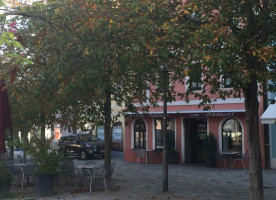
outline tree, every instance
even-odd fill
[[[202,101],[200,105],[212,102],[211,97],[224,99],[228,96],[240,97],[243,95],[245,99],[248,137],[249,138],[251,199],[263,199],[260,154],[258,118],[258,94],[263,90],[258,87],[258,83],[264,84],[269,79],[275,82],[275,65],[274,61],[275,37],[275,1],[240,1],[236,0],[226,1],[211,1],[207,0],[197,2],[156,0],[130,1],[102,1],[86,0],[81,2],[65,0],[63,1],[50,1],[46,4],[38,3],[16,13],[29,19],[28,23],[35,27],[28,33],[31,37],[33,32],[37,28],[44,33],[42,38],[36,41],[43,41],[43,47],[50,43],[47,53],[52,52],[47,61],[48,68],[45,72],[57,75],[50,80],[55,82],[56,90],[61,100],[53,110],[58,111],[68,116],[75,115],[84,121],[89,120],[95,123],[99,123],[98,117],[104,114],[106,151],[105,165],[109,168],[111,160],[110,154],[111,140],[111,100],[129,105],[135,102],[139,102],[143,105],[148,100],[154,106],[162,93],[161,87],[151,87],[160,84],[162,80],[159,71],[160,66],[169,66],[172,72],[170,76],[172,82],[168,100],[173,101],[176,94],[174,87],[175,82],[184,83],[185,76],[197,77],[196,72],[200,71],[204,74],[203,87],[203,92],[194,94]],[[221,84],[230,79],[234,90],[221,90]],[[177,94],[188,100],[193,91],[191,87],[184,93]],[[150,91],[151,96],[144,95],[146,90]],[[269,84],[269,90],[276,89]],[[88,113],[89,119],[83,116]]]
[[[132,10],[129,2],[109,1],[105,2],[93,1],[84,1],[80,3],[72,1],[49,1],[46,5],[39,3],[34,4],[33,6],[22,8],[15,12],[9,13],[18,15],[25,28],[20,29],[22,36],[27,41],[29,54],[34,63],[33,66],[29,65],[24,75],[29,75],[34,79],[30,84],[37,83],[36,94],[43,98],[38,98],[44,109],[47,104],[51,105],[50,113],[59,112],[64,116],[70,116],[74,114],[74,118],[80,119],[94,123],[98,123],[102,120],[97,119],[101,114],[104,116],[105,128],[105,164],[107,168],[111,165],[111,100],[116,101],[119,105],[123,103],[130,104],[136,99],[142,102],[148,97],[145,95],[145,88],[150,87],[147,83],[152,71],[151,67],[155,65],[148,59],[134,63],[140,58],[145,55],[134,42],[138,39],[136,33],[132,30],[133,26],[127,26],[132,14]],[[43,96],[44,89],[49,90],[45,85],[51,85],[51,95]],[[57,95],[58,99],[53,100],[53,94]],[[48,110],[43,109],[44,112]]]
[[[23,66],[30,62],[28,59],[24,58],[21,54],[23,47],[19,36],[16,36],[16,22],[12,22],[8,23],[8,26],[6,26],[7,21],[5,19],[5,15],[0,14],[1,21],[1,25],[0,32],[1,33],[0,38],[0,50],[1,64],[0,73],[1,81],[3,81],[7,83],[7,85],[14,82],[14,74],[16,70],[16,65],[21,65]],[[13,119],[13,125],[10,129],[10,136],[9,140],[14,143],[14,125],[16,120]],[[13,158],[13,154],[14,148],[12,144],[10,153],[12,158]],[[4,7],[5,5],[2,0],[1,2],[0,0],[0,7]],[[11,65],[9,69],[7,69],[7,65]],[[8,27],[8,30],[5,30],[6,27]],[[7,78],[8,76],[9,80],[8,82]],[[9,92],[11,92],[10,89]],[[12,94],[14,94],[13,91]]]
[[[251,199],[263,199],[262,167],[261,164],[258,103],[258,95],[262,95],[263,88],[267,85],[270,91],[276,90],[273,84],[268,84],[269,79],[275,84],[276,79],[275,68],[275,1],[239,1],[235,0],[229,1],[207,1],[158,1],[147,4],[150,11],[145,21],[151,22],[152,26],[147,29],[142,25],[141,18],[135,19],[139,27],[143,27],[139,34],[140,41],[146,38],[147,44],[152,44],[150,54],[157,58],[161,58],[164,63],[173,65],[171,76],[171,80],[178,81],[183,84],[187,74],[190,78],[188,81],[190,87],[184,92],[177,94],[189,101],[191,93],[202,101],[198,106],[205,106],[205,109],[211,109],[205,104],[210,104],[218,98],[224,99],[229,96],[236,97],[245,97],[245,104],[249,150],[250,193]],[[194,93],[192,87],[192,78],[197,78],[198,70],[203,76],[203,80],[200,79],[203,89],[202,93]],[[221,86],[231,81],[232,90],[222,90]],[[173,83],[171,89],[171,96],[170,101],[174,99]],[[160,18],[151,14],[153,12],[157,12]],[[161,93],[156,91],[157,96]],[[165,12],[167,15],[160,14]],[[164,8],[163,12],[160,8]]]
[[[191,1],[190,2],[178,7],[187,11],[180,16],[189,17],[196,21],[198,26],[194,26],[194,30],[186,34],[181,50],[182,54],[185,58],[183,62],[187,63],[187,74],[195,69],[200,71],[204,74],[203,85],[203,94],[194,94],[201,99],[203,104],[211,102],[210,96],[216,96],[223,99],[228,96],[240,97],[244,95],[245,101],[246,117],[249,152],[250,199],[263,199],[263,191],[262,168],[260,145],[259,124],[259,110],[258,96],[262,94],[263,89],[267,84],[270,91],[275,90],[272,84],[268,84],[268,79],[275,85],[276,77],[275,68],[275,1],[263,0],[265,1],[241,1],[237,0],[225,1],[222,0],[214,1],[207,0],[198,2]],[[221,86],[226,80],[231,81],[231,85],[234,89],[229,91],[221,90]],[[185,95],[187,99],[193,91],[188,91]]]

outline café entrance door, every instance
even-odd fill
[[[192,118],[188,119],[184,119],[185,135],[185,162],[188,163],[199,163],[204,162],[202,154],[203,144],[203,143],[207,136],[207,118],[197,118],[195,119]]]

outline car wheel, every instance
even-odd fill
[[[87,155],[85,151],[81,151],[81,152],[80,156],[82,160],[86,160],[87,159]]]

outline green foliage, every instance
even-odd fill
[[[58,173],[58,169],[62,158],[61,157],[57,152],[56,150],[51,148],[51,141],[53,140],[47,140],[44,142],[35,135],[31,138],[30,143],[29,152],[30,154],[34,159],[37,165],[38,169],[36,173],[39,174],[51,174],[55,175]]]
[[[1,0],[0,1],[0,7],[5,5],[3,1]]]
[[[210,133],[206,138],[203,143],[202,154],[205,160],[213,159],[214,158],[217,151],[217,140],[213,133]]]
[[[190,7],[190,14],[186,13],[186,17],[193,17],[192,27],[195,29],[191,29],[187,33],[183,27],[183,31],[188,37],[182,47],[183,52],[182,54],[187,64],[187,72],[191,77],[194,71],[201,71],[204,76],[202,93],[195,92],[189,89],[185,95],[187,100],[193,95],[201,100],[203,105],[209,103],[210,95],[214,98],[219,98],[224,99],[228,97],[241,97],[242,92],[248,91],[248,87],[252,87],[255,83],[251,83],[255,78],[258,84],[266,83],[270,80],[275,83],[275,35],[275,5],[275,1],[256,2],[252,1],[234,1],[236,0],[226,1],[221,0],[215,1],[204,0],[202,1],[188,3],[182,6],[186,8]],[[222,89],[224,77],[228,77],[231,82],[231,86],[226,89]],[[275,91],[276,87],[269,87],[269,90]],[[257,92],[262,95],[261,87]],[[195,63],[200,64],[195,67]],[[186,76],[183,73],[182,77]]]
[[[7,171],[5,165],[5,161],[0,159],[0,186],[6,184],[12,180],[12,174]]]

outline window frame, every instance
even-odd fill
[[[225,73],[223,76],[222,74],[220,78],[221,88],[224,89],[228,89],[233,88],[233,86],[232,79],[228,77]],[[228,84],[226,84],[227,82],[231,82]]]
[[[123,130],[122,123],[118,121],[116,122],[112,125],[112,132],[111,130],[112,134],[112,141],[122,141],[123,139]],[[114,128],[115,126],[119,127],[120,125],[121,131],[121,139],[119,140],[115,140],[114,137]]]
[[[134,123],[134,130],[133,134],[134,140],[133,139],[134,144],[134,146],[133,144],[134,149],[146,149],[147,147],[147,130],[145,121],[142,119],[137,119]],[[137,129],[136,124],[140,122],[143,122],[144,128],[138,128]],[[136,133],[137,131],[139,135],[138,140],[139,138],[138,145],[136,143]],[[142,142],[142,146],[140,146],[141,142],[140,140],[141,136],[140,135],[142,132],[142,138],[143,138]]]
[[[161,149],[165,148],[163,146],[163,131],[162,133],[163,119],[161,118],[154,118],[154,126],[155,142],[155,149]],[[161,120],[161,137],[162,135],[161,139],[162,145],[160,146],[161,145],[157,145],[157,141],[158,137],[157,136],[157,131],[156,133],[157,129],[156,128],[157,122],[155,121],[160,120]],[[174,120],[174,148],[172,149],[176,149],[176,119],[174,118],[167,118],[167,132],[168,130],[168,121],[170,120]]]
[[[222,124],[221,129],[221,151],[224,152],[236,152],[243,153],[243,136],[244,134],[241,122],[238,120],[234,118],[230,118],[226,119]],[[233,120],[238,123],[238,128],[241,134],[240,137],[241,137],[240,142],[240,148],[238,149],[236,149],[232,147],[230,151],[230,149],[229,147],[228,147],[227,151],[224,147],[224,136],[225,138],[224,133],[225,132],[224,129],[225,124],[230,120]],[[231,133],[230,132],[231,136],[232,141],[233,141],[233,137]],[[228,144],[229,143],[229,139],[227,139]],[[229,144],[227,145],[229,146]],[[231,145],[233,145],[232,143]]]
[[[186,79],[186,90],[189,89],[195,92],[200,91],[204,90],[203,89],[203,73],[200,74],[202,75],[200,79],[200,80],[196,82],[197,81],[192,81],[189,83],[190,78],[191,80],[190,76],[187,76]],[[196,87],[193,86],[194,82],[196,86]]]
[[[96,137],[100,138],[98,139],[104,140],[104,134],[105,136],[104,131],[104,125],[102,123],[100,126],[99,124],[96,128]],[[101,138],[99,137],[98,132],[99,127],[103,127],[103,138]]]

